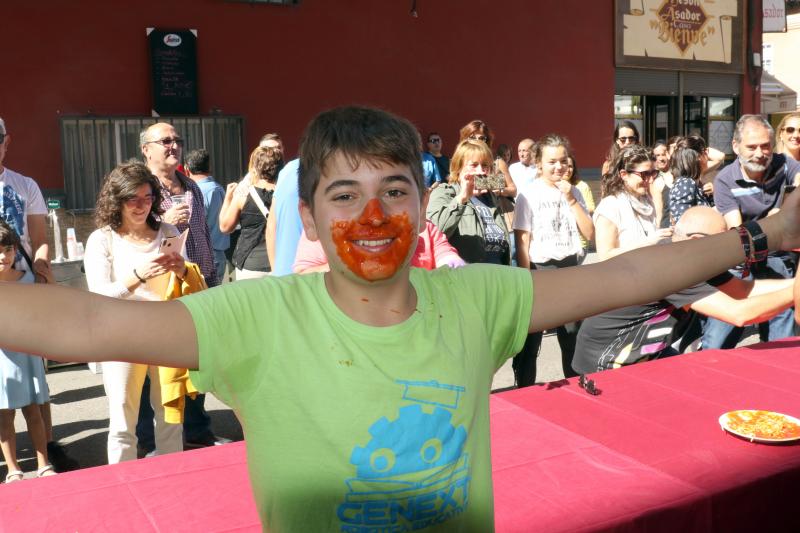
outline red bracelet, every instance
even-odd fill
[[[744,252],[745,260],[743,264],[742,277],[745,278],[749,276],[750,272],[750,266],[755,262],[752,253],[751,240],[751,236],[748,230],[743,226],[738,226],[736,229],[740,237]]]

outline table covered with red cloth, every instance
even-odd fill
[[[754,444],[722,432],[717,420],[725,411],[750,408],[773,410],[797,416],[800,412],[800,340],[792,340],[731,350],[699,352],[592,375],[601,394],[593,397],[571,380],[497,394],[491,398],[492,449],[497,532],[562,531],[800,531],[800,510],[794,508],[800,488],[800,446]],[[260,531],[260,526],[248,482],[243,442],[226,445],[0,486],[0,531],[84,531],[99,532]]]

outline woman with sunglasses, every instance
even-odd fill
[[[800,162],[800,112],[794,112],[784,116],[777,129],[778,133],[776,152],[784,154]]]
[[[713,207],[713,187],[711,183],[702,184],[701,177],[708,167],[708,155],[705,140],[699,136],[693,135],[681,139],[677,142],[670,163],[670,169],[674,179],[673,187],[670,189],[668,207],[671,226],[677,222],[686,210],[693,206],[700,205]]]
[[[89,291],[126,300],[163,300],[169,280],[168,274],[173,273],[182,279],[187,269],[184,258],[176,253],[165,254],[158,251],[163,238],[178,235],[175,227],[159,221],[162,214],[160,184],[143,163],[129,162],[118,166],[108,174],[99,193],[95,213],[96,230],[88,237],[84,259],[84,264]],[[137,459],[136,425],[144,377],[149,374],[152,383],[159,383],[158,366],[123,362],[103,362],[103,381],[109,404],[108,464]],[[156,416],[155,437],[157,454],[183,451],[182,425],[165,423],[160,387],[150,386],[150,400]],[[164,335],[170,324],[153,324],[152,329],[141,334]]]
[[[473,120],[460,129],[459,142],[462,142],[466,140],[481,141],[487,144],[491,150],[494,136],[488,125],[484,122],[480,120]],[[496,195],[501,198],[514,199],[517,194],[517,190],[516,186],[511,178],[507,162],[499,157],[494,160],[494,173],[503,175],[505,186],[492,191]]]
[[[629,146],[639,144],[640,138],[638,130],[635,124],[629,120],[622,120],[616,124],[613,134],[613,140],[603,164],[601,172],[604,177],[611,168],[612,161],[615,161],[620,151]]]
[[[658,171],[654,166],[653,154],[646,148],[640,145],[632,145],[621,150],[611,165],[609,173],[603,176],[601,187],[602,198],[595,211],[594,216],[596,247],[599,257],[603,260],[628,250],[654,244],[661,239],[671,235],[672,229],[657,229],[656,212],[649,190],[651,181],[658,175]]]

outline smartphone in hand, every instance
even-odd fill
[[[164,254],[175,253],[179,255],[182,255],[188,233],[188,228],[181,233],[182,234],[176,236],[163,238],[159,247],[159,254]]]

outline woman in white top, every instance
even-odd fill
[[[111,297],[132,300],[163,300],[171,272],[182,278],[186,271],[185,259],[177,253],[163,254],[158,252],[162,238],[177,235],[176,227],[159,222],[161,197],[159,183],[144,164],[136,162],[122,163],[109,173],[98,196],[95,214],[97,229],[88,237],[84,259],[85,270],[89,291]],[[109,402],[108,464],[136,459],[137,445],[135,431],[143,382],[148,373],[153,384],[159,384],[158,367],[124,362],[104,362],[102,366],[104,386]],[[156,416],[155,437],[157,454],[183,451],[182,425],[165,423],[160,388],[155,385],[150,388],[150,399]],[[151,328],[142,331],[143,335],[169,335],[169,324],[152,324]]]
[[[640,144],[623,148],[611,165],[610,172],[603,177],[601,194],[602,198],[595,211],[594,216],[596,249],[600,259],[603,260],[628,250],[657,243],[660,239],[671,236],[672,229],[658,229],[655,207],[649,191],[651,181],[658,175],[658,170],[654,168],[654,159],[652,153]]]
[[[515,235],[518,267],[540,270],[577,266],[583,258],[583,246],[580,238],[591,240],[594,229],[583,196],[575,186],[563,178],[569,173],[570,157],[570,147],[567,139],[558,135],[551,134],[540,139],[536,145],[534,160],[538,170],[538,178],[518,195],[513,226]],[[521,352],[515,356],[512,365],[517,386],[521,387],[533,385],[536,379],[536,362],[542,338],[542,332],[530,333]],[[580,322],[573,322],[556,327],[556,332],[562,356],[562,367],[565,377],[576,376],[571,365]]]

